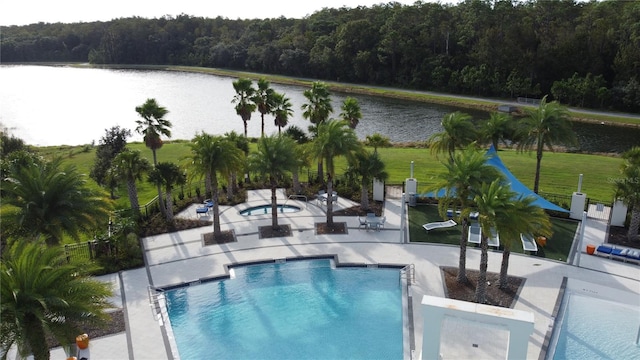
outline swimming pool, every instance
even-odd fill
[[[168,314],[178,351],[181,359],[219,358],[224,359],[335,359],[339,358],[360,359],[382,358],[391,359],[403,359],[403,326],[401,276],[398,268],[335,267],[330,259],[300,260],[236,267],[231,270],[231,278],[166,291],[165,296]]]
[[[600,287],[572,280],[572,284],[568,286],[564,296],[561,312],[554,339],[555,344],[549,357],[555,360],[586,359],[640,359],[640,347],[635,343],[640,327],[640,310],[638,303],[637,296],[612,289]]]
[[[240,214],[245,216],[252,215],[267,214],[271,214],[272,209],[271,204],[266,204],[268,205],[263,205],[259,206],[251,207],[244,210],[240,211]],[[279,212],[284,213],[288,213],[297,212],[301,210],[301,208],[297,206],[291,205],[282,205],[277,205]]]

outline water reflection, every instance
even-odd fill
[[[116,125],[133,130],[138,118],[135,108],[150,98],[154,98],[171,112],[166,116],[173,124],[172,139],[190,139],[200,131],[216,134],[222,134],[232,131],[243,133],[243,123],[234,110],[231,101],[234,95],[232,84],[234,78],[184,72],[96,69],[22,65],[1,65],[0,73],[4,85],[0,87],[0,98],[3,102],[0,114],[0,123],[29,144],[45,146],[52,145],[77,145],[98,142],[106,129]],[[402,100],[359,95],[350,95],[358,99],[362,109],[363,118],[355,131],[360,139],[377,132],[389,137],[392,142],[423,142],[433,133],[442,131],[440,123],[445,114],[458,110],[469,113],[477,120],[488,118],[486,112]],[[575,129],[584,151],[619,152],[639,143],[640,130],[587,124],[575,124]],[[306,130],[310,123],[302,117],[301,106],[307,101],[303,95],[304,87],[272,84],[273,88],[291,99],[294,113],[289,123]],[[248,136],[260,137],[260,114],[255,112],[249,123]],[[333,92],[332,97],[334,110],[332,118],[339,117],[341,104],[348,94]],[[278,132],[271,115],[265,115],[265,131],[269,134]],[[142,137],[137,133],[128,141],[141,141]]]

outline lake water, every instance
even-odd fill
[[[149,98],[154,98],[170,112],[165,118],[172,122],[172,139],[190,139],[202,131],[212,134],[222,134],[233,131],[243,134],[243,123],[231,102],[235,94],[232,84],[235,78],[196,73],[161,71],[96,69],[26,65],[1,65],[0,70],[0,102],[0,124],[29,144],[41,146],[62,145],[81,145],[99,141],[107,129],[117,125],[134,131],[139,117],[134,108],[141,105]],[[359,101],[363,117],[355,131],[362,141],[366,136],[377,132],[389,137],[394,142],[426,141],[432,133],[442,131],[440,123],[444,115],[457,110],[467,112],[478,120],[489,117],[486,112],[408,101],[352,94]],[[574,124],[583,148],[593,151],[611,152],[622,151],[639,141],[640,129],[624,129],[584,124]],[[301,107],[306,101],[303,95],[304,87],[272,84],[272,88],[290,98],[294,113],[289,123],[306,130],[310,123],[302,117]],[[260,113],[255,112],[249,122],[247,134],[251,137],[260,137],[261,127]],[[332,97],[334,112],[330,117],[339,118],[341,104],[348,94],[333,92]],[[278,132],[271,115],[265,115],[265,132],[269,134]],[[134,133],[128,141],[141,141],[141,135]]]

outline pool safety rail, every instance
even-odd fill
[[[401,273],[406,277],[408,285],[411,285],[416,283],[415,278],[415,265],[413,264],[409,264],[402,268]]]
[[[164,291],[156,288],[150,285],[147,288],[149,299],[149,304],[152,310],[153,315],[155,320],[160,322],[161,326],[164,322],[165,311],[163,311],[163,306],[159,303],[164,300]]]
[[[172,330],[170,324],[168,312],[164,290],[148,285],[147,288],[149,299],[149,304],[154,318],[158,323],[160,327],[167,352],[168,360],[180,359],[179,353],[175,341],[170,341],[173,337]]]
[[[284,202],[283,207],[286,206],[287,202],[292,199],[300,201],[304,200],[305,204],[305,208],[309,207],[308,206],[308,200],[307,196],[303,195],[289,195],[286,201]]]

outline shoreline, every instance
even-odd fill
[[[74,66],[79,67],[121,69],[141,69],[165,71],[172,71],[207,74],[232,78],[245,77],[255,79],[264,78],[274,83],[301,86],[309,86],[315,81],[321,81],[327,84],[330,90],[350,94],[358,94],[413,101],[491,112],[498,111],[499,105],[511,104],[519,110],[511,115],[520,116],[522,108],[533,106],[519,103],[512,100],[484,98],[477,98],[469,96],[426,91],[344,83],[324,80],[291,77],[282,75],[266,74],[225,69],[175,65],[147,65],[68,63],[17,63],[4,65]],[[608,113],[594,110],[591,114],[584,113],[592,111],[588,109],[582,111],[568,107],[573,122],[578,122],[628,128],[640,128],[640,115],[617,113]]]

